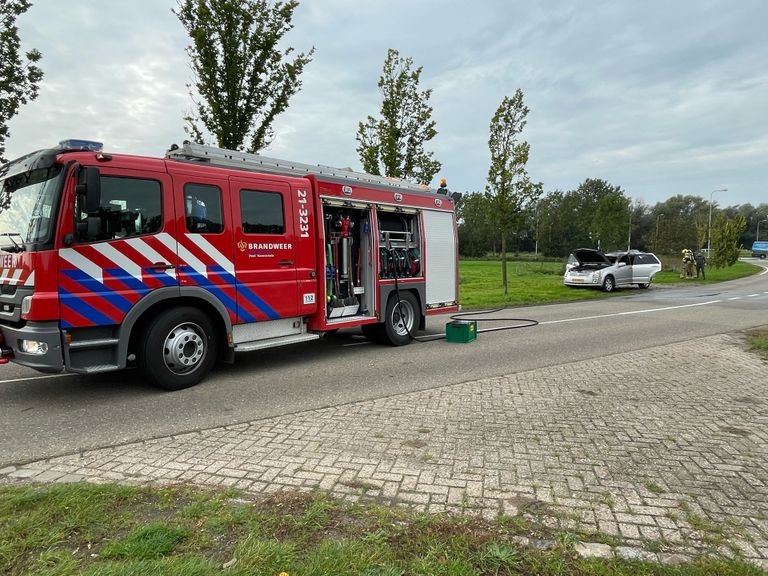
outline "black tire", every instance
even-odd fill
[[[615,287],[615,281],[613,277],[614,276],[608,275],[604,280],[602,286],[602,290],[606,292],[610,292],[614,291]]]
[[[759,257],[762,261],[762,259],[766,259],[766,255],[765,254],[761,254]]]
[[[394,346],[402,346],[410,343],[412,337],[418,326],[417,320],[420,314],[417,301],[411,292],[401,292],[399,301],[396,293],[391,294],[387,304],[383,325],[387,343]]]
[[[215,326],[207,314],[194,307],[179,307],[167,310],[161,313],[147,325],[138,349],[137,360],[139,367],[146,377],[158,386],[167,390],[179,390],[196,385],[209,373],[218,356],[218,343]]]
[[[649,288],[649,283],[640,283],[637,285],[639,289],[645,289]]]

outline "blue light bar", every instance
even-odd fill
[[[60,140],[58,147],[61,150],[79,150],[99,152],[103,150],[103,143],[95,141],[76,139]]]

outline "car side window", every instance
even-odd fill
[[[75,242],[90,242],[117,239],[153,233],[160,231],[163,223],[162,210],[162,191],[160,182],[155,180],[127,177],[100,176],[101,200],[98,213],[90,215],[83,210],[83,198],[76,194],[75,205]]]
[[[635,264],[657,264],[658,260],[654,256],[650,254],[640,254],[635,257]]]
[[[629,255],[625,255],[620,258],[619,263],[623,263],[627,265],[631,264],[630,263],[630,259]]]

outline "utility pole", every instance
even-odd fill
[[[658,251],[658,247],[659,227],[659,219],[665,215],[662,213],[657,215],[656,228],[656,232],[654,245],[654,249],[657,253]]]

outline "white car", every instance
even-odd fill
[[[577,249],[569,257],[564,277],[564,284],[571,287],[582,286],[598,287],[607,292],[611,292],[617,287],[635,284],[642,289],[648,288],[654,277],[662,268],[660,261],[654,254],[633,250],[622,252],[603,253],[593,249]]]

